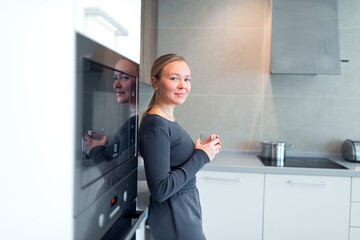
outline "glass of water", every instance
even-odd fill
[[[215,139],[217,134],[216,134],[212,132],[201,132],[200,135],[200,139],[201,143],[200,141],[201,144],[205,144]]]

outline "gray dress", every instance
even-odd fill
[[[196,187],[196,178],[195,174],[209,161],[207,154],[203,151],[199,149],[195,149],[193,141],[184,129],[176,122],[169,121],[157,115],[147,114],[142,121],[139,131],[139,151],[144,160],[145,170],[147,181],[151,196],[150,195],[149,217],[148,221],[152,235],[155,240],[202,240],[206,239],[202,230],[201,209],[198,191]]]

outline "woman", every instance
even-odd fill
[[[208,139],[205,143],[201,144],[199,138],[194,144],[187,132],[180,127],[174,117],[174,107],[184,103],[191,89],[191,76],[189,67],[183,58],[174,54],[167,54],[158,58],[154,63],[151,70],[152,84],[155,90],[153,97],[143,116],[139,132],[139,151],[144,160],[146,177],[151,196],[150,201],[148,221],[152,235],[155,240],[192,240],[201,240],[206,239],[202,231],[201,210],[195,175],[205,164],[214,159],[215,155],[221,151],[221,143],[218,136],[213,140]]]

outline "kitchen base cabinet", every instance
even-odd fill
[[[349,240],[359,240],[360,238],[360,226],[359,228],[351,227],[350,230],[350,235]]]
[[[197,184],[200,194],[200,199],[202,208],[203,224],[204,232],[208,240],[232,239],[262,240],[262,221],[264,174],[226,172],[200,171],[197,175]]]
[[[360,202],[360,177],[352,177],[352,188],[351,201],[356,202]]]
[[[353,202],[351,203],[350,226],[356,227],[360,227],[360,202]]]
[[[305,176],[301,175],[287,175],[265,174],[264,222],[263,240],[301,240],[305,239],[310,240],[317,240],[321,239],[332,240],[347,240],[349,236],[350,187],[352,178],[348,177]]]
[[[351,199],[350,228],[350,236],[349,240],[359,240],[360,238],[360,178],[358,177],[352,177],[352,186]]]

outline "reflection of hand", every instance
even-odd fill
[[[217,134],[216,137],[214,140],[206,139],[202,145],[201,142],[200,138],[199,137],[195,143],[195,149],[200,149],[204,151],[208,156],[210,160],[210,161],[214,159],[216,154],[220,152],[221,152],[221,145],[222,145],[219,139],[219,137]],[[209,138],[211,138],[210,136]]]
[[[105,135],[98,131],[90,130],[89,130],[87,134],[88,136],[94,140],[98,140],[98,141],[102,140],[105,136]]]
[[[105,146],[107,143],[107,136],[95,131],[93,131],[91,135],[91,137],[87,132],[86,135],[84,137],[84,146],[86,154],[90,154],[88,153],[92,150],[91,149],[97,146]]]

